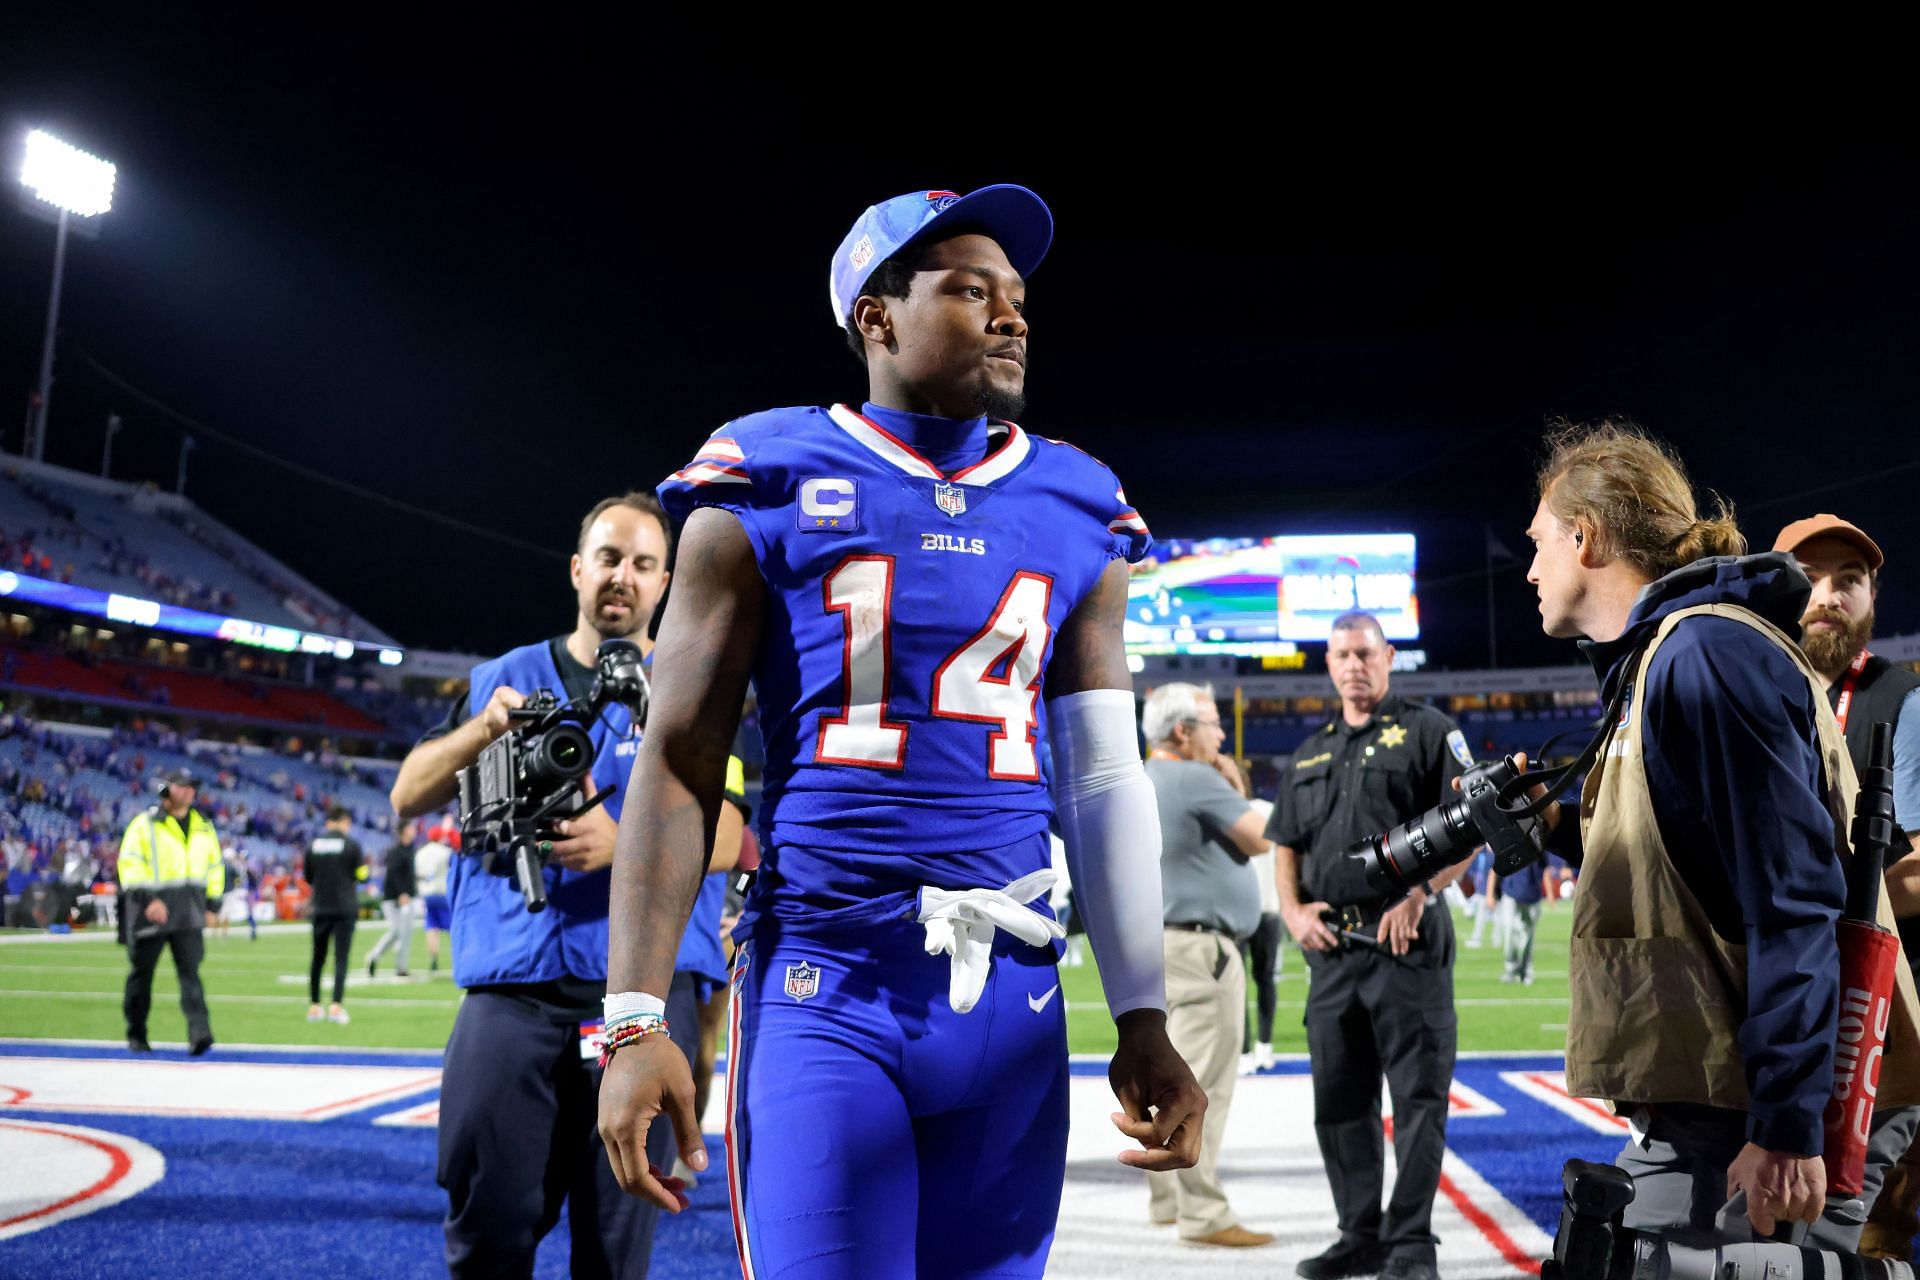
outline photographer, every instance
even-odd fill
[[[1471,758],[1461,733],[1444,714],[1388,692],[1393,650],[1374,616],[1356,611],[1334,619],[1326,657],[1341,713],[1297,748],[1287,764],[1266,834],[1275,846],[1275,878],[1284,922],[1304,951],[1312,977],[1305,1020],[1312,1066],[1316,1133],[1334,1196],[1341,1238],[1330,1248],[1296,1266],[1303,1280],[1334,1280],[1383,1271],[1395,1280],[1435,1280],[1437,1238],[1431,1230],[1432,1204],[1439,1185],[1457,1032],[1453,1000],[1454,933],[1441,890],[1466,869],[1462,863],[1396,901],[1363,885],[1345,851],[1354,841],[1415,816],[1448,798]],[[1382,1212],[1384,1165],[1380,1095],[1384,1075],[1393,1100],[1397,1173],[1391,1200]]]
[[[620,1192],[596,1133],[598,1078],[596,1035],[601,1021],[608,947],[609,873],[615,833],[644,714],[612,701],[588,726],[595,750],[587,792],[612,792],[606,802],[574,819],[555,821],[552,841],[542,841],[547,907],[530,913],[513,878],[486,872],[472,850],[453,859],[448,873],[454,980],[468,990],[446,1050],[439,1129],[439,1180],[450,1196],[445,1228],[448,1270],[454,1275],[531,1274],[535,1249],[570,1197],[574,1274],[646,1275],[656,1209]],[[390,798],[402,819],[443,808],[456,797],[456,774],[513,727],[509,714],[541,688],[564,700],[584,699],[594,683],[596,650],[607,639],[628,639],[650,653],[646,626],[668,583],[669,525],[652,495],[631,493],[599,502],[584,518],[570,571],[579,606],[572,633],[523,646],[474,668],[469,691],[404,762]],[[690,1057],[698,1022],[690,984],[675,986],[668,1004],[674,1040]]]
[[[1739,1239],[1739,1210],[1762,1239],[1780,1222],[1814,1221],[1807,1245],[1851,1251],[1888,1163],[1912,1138],[1920,1096],[1915,1058],[1913,985],[1902,959],[1861,1196],[1827,1203],[1822,1116],[1833,1085],[1840,977],[1836,925],[1845,900],[1842,861],[1855,776],[1821,681],[1793,640],[1809,591],[1807,578],[1786,554],[1748,555],[1727,506],[1702,519],[1678,461],[1628,422],[1554,433],[1529,534],[1543,629],[1555,637],[1580,637],[1608,698],[1624,697],[1584,788],[1578,822],[1559,812],[1551,846],[1582,867],[1571,942],[1567,1080],[1569,1093],[1612,1100],[1633,1134],[1619,1161],[1636,1185],[1625,1226],[1715,1240]]]

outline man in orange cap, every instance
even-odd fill
[[[1823,679],[1857,771],[1865,769],[1872,725],[1883,720],[1894,725],[1895,819],[1906,828],[1920,827],[1920,700],[1920,676],[1869,651],[1883,552],[1862,529],[1834,514],[1819,514],[1789,524],[1777,535],[1773,550],[1793,553],[1813,586],[1801,623],[1803,652]],[[1860,1239],[1860,1251],[1870,1257],[1908,1259],[1920,1221],[1920,1144],[1891,1168]],[[1899,921],[1910,964],[1920,948],[1920,857],[1910,856],[1889,871],[1889,896]]]
[[[1869,651],[1883,555],[1878,545],[1860,528],[1834,514],[1820,514],[1793,522],[1781,530],[1772,549],[1793,554],[1812,583],[1812,593],[1801,621],[1802,650],[1826,683],[1829,701],[1845,736],[1857,771],[1864,771],[1872,725],[1884,721],[1894,725],[1895,813],[1903,828],[1920,828],[1920,700],[1920,676]]]

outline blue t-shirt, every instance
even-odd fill
[[[720,507],[740,518],[767,590],[767,613],[754,675],[766,764],[758,821],[767,857],[738,931],[743,938],[768,913],[795,928],[895,915],[921,886],[998,887],[1046,864],[1045,832],[1051,811],[1039,753],[1045,734],[1042,682],[1053,637],[1115,557],[1137,562],[1152,541],[1108,468],[1080,450],[1004,423],[930,419],[869,406],[779,409],[730,422],[658,490],[664,505],[680,521],[701,505]]]

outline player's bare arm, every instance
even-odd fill
[[[1206,1097],[1167,1037],[1165,1012],[1158,1008],[1138,1008],[1118,1014],[1119,1045],[1109,1069],[1110,1082],[1123,1110],[1112,1118],[1122,1133],[1140,1143],[1142,1150],[1122,1152],[1121,1162],[1155,1172],[1194,1166],[1198,1158]],[[1122,640],[1129,566],[1115,559],[1061,627],[1045,679],[1048,701],[1091,690],[1119,690],[1133,696]],[[1161,946],[1157,928],[1151,945]]]
[[[700,886],[723,812],[726,769],[763,624],[764,593],[749,541],[734,515],[705,508],[692,514],[683,532],[674,586],[654,651],[653,695],[646,732],[633,771],[615,847],[611,891],[608,990],[665,994],[671,985],[679,941]],[[674,1126],[682,1159],[698,1171],[706,1163],[687,1058],[663,1035],[646,1037],[614,1054],[600,1086],[599,1127],[613,1172],[625,1191],[676,1212],[686,1201],[648,1163],[645,1149],[649,1125],[663,1111]]]

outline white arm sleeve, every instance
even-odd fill
[[[1114,1017],[1139,1008],[1166,1009],[1160,860],[1161,840],[1157,802],[1140,758],[1134,724],[1134,701],[1131,691],[1103,689],[1065,695],[1049,702],[1049,733],[1055,778],[1054,795],[1076,906],[1093,946],[1110,1010]]]

